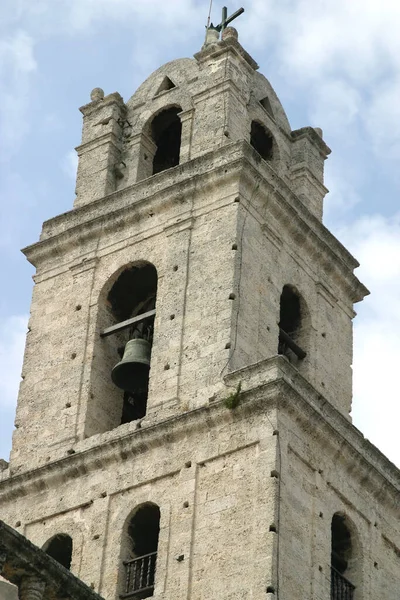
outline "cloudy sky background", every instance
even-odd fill
[[[325,203],[325,223],[362,263],[357,274],[372,293],[356,310],[354,353],[354,424],[394,462],[400,465],[399,423],[400,419],[400,394],[397,374],[400,370],[400,61],[400,2],[391,0],[242,0],[246,13],[236,22],[241,42],[259,63],[261,71],[269,78],[284,105],[293,129],[308,125],[322,127],[326,141],[333,151],[326,165],[326,184],[330,191]],[[38,239],[42,221],[72,208],[77,160],[73,148],[81,142],[81,115],[77,108],[88,102],[91,89],[100,86],[108,93],[119,91],[126,101],[153,70],[170,59],[193,55],[202,44],[210,0],[0,0],[0,265],[2,277],[0,301],[0,456],[7,459],[10,447],[34,270],[18,250]],[[219,23],[223,2],[214,0],[212,20]],[[241,5],[230,4],[230,14]]]

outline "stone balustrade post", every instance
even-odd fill
[[[19,587],[19,600],[42,600],[46,584],[45,581],[36,576],[27,576],[23,578],[23,579]]]
[[[2,572],[7,559],[7,552],[5,548],[0,546],[0,576]]]

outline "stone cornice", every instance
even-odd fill
[[[124,458],[139,456],[144,449],[159,447],[187,437],[191,431],[207,429],[211,426],[218,427],[225,421],[245,419],[247,414],[263,414],[272,410],[289,413],[307,430],[311,427],[323,445],[341,453],[343,468],[352,471],[352,478],[381,501],[384,495],[394,508],[399,504],[400,472],[375,446],[365,439],[359,430],[309,384],[287,360],[279,355],[226,375],[225,380],[231,391],[239,382],[243,383],[240,406],[233,411],[228,410],[221,396],[210,404],[155,423],[142,422],[142,428],[122,433],[118,429],[86,439],[75,447],[76,453],[33,470],[12,476],[0,482],[0,500],[14,500],[20,496],[65,484],[78,476],[106,468]]]
[[[80,111],[85,117],[102,108],[116,104],[120,106],[121,108],[125,106],[123,99],[117,91],[106,96],[100,100],[93,101],[79,108]]]
[[[108,144],[113,144],[117,150],[119,147],[119,140],[115,133],[111,131],[111,132],[106,133],[80,145],[75,148],[79,156],[83,155],[84,153],[89,152],[98,147]]]
[[[296,415],[296,419],[307,429],[314,425],[313,430],[320,437],[324,444],[328,441],[335,447],[340,447],[346,450],[343,454],[343,458],[349,468],[354,462],[361,464],[374,480],[374,494],[377,498],[381,493],[383,484],[393,496],[394,505],[399,505],[400,479],[400,470],[375,446],[340,412],[305,379],[299,372],[285,357],[278,355],[240,369],[224,377],[228,386],[235,388],[241,381],[243,393],[249,395],[256,390],[263,387],[265,381],[280,382],[281,395],[277,403],[278,409],[284,409]],[[365,481],[361,472],[354,472],[354,478],[364,485]]]
[[[108,232],[114,224],[130,216],[136,220],[150,202],[157,203],[161,207],[165,207],[168,203],[194,193],[196,189],[203,192],[214,185],[217,177],[220,185],[235,176],[244,176],[250,186],[255,177],[262,176],[263,183],[271,188],[278,201],[271,204],[273,210],[279,213],[286,213],[285,223],[296,233],[300,232],[306,243],[312,246],[312,254],[324,258],[324,264],[328,271],[335,269],[339,278],[347,280],[347,286],[354,290],[351,295],[354,301],[360,300],[368,291],[351,272],[359,264],[345,248],[307,208],[269,164],[264,161],[256,162],[253,155],[254,151],[247,142],[239,141],[223,147],[113,193],[89,204],[72,210],[45,222],[40,242],[27,247],[23,251],[31,263],[38,267],[48,256],[66,254],[67,247],[75,247],[77,236],[82,244],[85,238],[92,238],[99,234],[106,221]],[[230,167],[226,173],[226,167]]]
[[[316,132],[314,128],[307,126],[309,127],[304,127],[297,130],[293,130],[291,133],[291,137],[293,141],[305,138],[309,139],[318,149],[322,157],[325,158],[331,153],[331,149],[327,145],[320,135]]]
[[[358,267],[359,263],[346,249],[291,191],[269,164],[264,161],[256,166],[250,155],[248,164],[242,171],[242,181],[245,185],[247,196],[253,200],[247,203],[246,207],[255,209],[259,214],[258,218],[261,224],[265,216],[265,197],[272,195],[276,201],[268,203],[268,211],[276,218],[279,223],[283,223],[293,238],[303,245],[308,247],[309,253],[322,268],[327,273],[332,277],[343,291],[355,302],[362,300],[364,296],[369,294],[368,290],[353,273],[354,268]],[[257,195],[253,194],[255,181],[258,181],[259,185]],[[252,148],[246,143],[252,153]]]
[[[212,58],[217,58],[221,55],[230,52],[243,61],[245,65],[256,71],[259,67],[256,62],[237,40],[231,38],[226,40],[221,40],[215,43],[207,45],[199,52],[194,55],[194,57],[198,62],[200,64]]]

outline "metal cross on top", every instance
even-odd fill
[[[216,30],[220,32],[224,30],[229,24],[230,23],[244,12],[244,8],[240,8],[229,17],[228,16],[228,11],[227,7],[223,7],[222,12],[222,20],[220,24],[215,27]]]

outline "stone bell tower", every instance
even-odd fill
[[[97,87],[84,107],[75,203],[71,211],[44,223],[40,241],[24,250],[36,273],[11,460],[0,481],[1,518],[53,557],[107,600],[149,597],[179,600],[293,598],[359,600],[372,596],[396,600],[400,583],[399,472],[350,422],[353,305],[369,293],[353,274],[358,263],[322,223],[324,162],[330,152],[319,129],[308,127],[292,131],[280,101],[253,59],[239,43],[236,29],[209,27],[205,46],[191,59],[179,59],[162,66],[145,81],[126,104],[118,93],[106,95]]]

